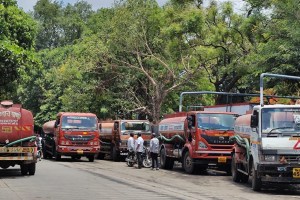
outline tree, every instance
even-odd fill
[[[55,48],[67,45],[73,44],[82,37],[88,19],[93,12],[90,5],[84,1],[79,1],[73,5],[69,4],[64,8],[62,2],[47,0],[39,0],[34,7],[34,17],[39,23],[39,29],[37,39],[37,44],[36,46],[38,50],[49,48]]]
[[[20,74],[20,71],[27,71],[36,64],[36,60],[33,53],[34,47],[34,41],[36,33],[35,29],[36,25],[34,21],[25,13],[17,7],[16,1],[12,0],[1,0],[0,4],[0,62],[1,78],[0,85],[2,92],[1,96],[7,98],[12,98],[13,95],[9,97],[2,94],[8,90],[12,91],[16,91],[16,83],[14,83],[18,78]]]
[[[197,65],[191,54],[194,50],[193,48],[187,48],[186,41],[181,34],[179,39],[173,37],[172,32],[176,31],[174,26],[172,30],[168,30],[170,23],[170,17],[164,14],[162,9],[157,5],[155,1],[133,1],[129,0],[120,4],[116,7],[115,13],[109,30],[113,30],[107,38],[102,38],[108,46],[108,51],[100,59],[99,71],[107,70],[116,71],[114,80],[115,86],[119,86],[119,88],[115,87],[115,91],[120,99],[127,99],[127,103],[122,105],[125,112],[138,111],[147,115],[155,122],[159,121],[161,114],[162,105],[168,94],[185,84],[191,83],[197,77],[202,76],[199,72],[201,65]],[[193,18],[189,15],[185,22],[193,22],[193,20],[197,20],[202,17]],[[173,9],[172,13],[179,12]],[[182,16],[188,13],[186,11]],[[176,51],[173,50],[176,46]]]

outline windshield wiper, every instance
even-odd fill
[[[270,130],[267,134],[267,137],[271,135],[272,134],[274,130],[284,129],[288,129],[293,128],[295,127],[276,127],[278,128],[274,128]],[[284,133],[280,132],[276,132],[276,134],[281,134],[281,135]]]

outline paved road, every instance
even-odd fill
[[[184,173],[179,165],[171,171],[165,170],[153,171],[147,168],[137,169],[131,167],[127,167],[124,162],[115,162],[104,160],[96,160],[93,164],[84,159],[76,161],[66,158],[59,162],[51,160],[43,160],[37,164],[37,170],[35,176],[21,176],[18,167],[5,170],[0,170],[0,199],[11,200],[53,199],[58,200],[108,199],[153,200],[167,199],[198,200],[265,200],[300,199],[300,190],[292,186],[267,189],[260,192],[252,192],[250,184],[237,184],[233,182],[230,177],[221,172],[210,170],[205,174],[189,175]]]

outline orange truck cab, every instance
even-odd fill
[[[172,169],[176,160],[182,163],[184,170],[188,173],[193,173],[197,171],[206,170],[209,165],[214,165],[220,169],[225,171],[230,174],[231,170],[230,166],[231,160],[231,154],[233,147],[233,142],[229,142],[229,137],[234,135],[234,124],[237,114],[230,112],[197,111],[190,111],[188,112],[182,112],[165,115],[163,120],[159,124],[159,138],[161,142],[160,151],[160,159],[161,167],[165,169]]]
[[[149,120],[114,120],[112,121],[104,121],[100,123],[101,131],[100,129],[101,134],[100,135],[101,147],[100,152],[98,156],[99,159],[103,159],[106,154],[108,154],[112,160],[117,161],[121,159],[121,158],[125,158],[128,154],[127,145],[127,141],[130,136],[131,131],[137,136],[137,133],[141,133],[144,140],[146,146],[148,146],[151,138],[151,128]],[[137,138],[135,135],[135,139]]]
[[[45,134],[45,142],[43,150],[43,154],[45,158],[49,158],[54,156],[56,160],[60,160],[62,156],[71,156],[73,160],[77,158],[79,159],[83,156],[87,157],[90,162],[93,162],[95,157],[98,153],[100,149],[99,136],[99,131],[98,120],[96,115],[92,113],[61,112],[57,114],[57,119],[47,122],[43,126],[43,130]]]
[[[20,165],[21,173],[23,175],[29,174],[30,175],[34,175],[36,170],[37,156],[36,136],[34,136],[34,122],[32,113],[28,110],[24,109],[20,104],[15,104],[11,101],[2,101],[0,104],[0,167],[5,169],[11,166]]]

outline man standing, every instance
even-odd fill
[[[132,132],[131,131],[130,136],[127,141],[127,145],[128,155],[127,159],[133,159],[134,155],[134,133]]]
[[[154,136],[156,136],[155,133],[152,133],[150,143],[150,152],[152,160],[152,168],[150,169],[154,170],[156,166],[156,170],[159,170],[158,161],[159,144],[159,140]]]
[[[138,137],[136,141],[136,151],[138,163],[138,168],[141,169],[142,167],[142,157],[143,147],[144,141],[142,137],[141,138],[141,133],[138,133],[137,136]]]

